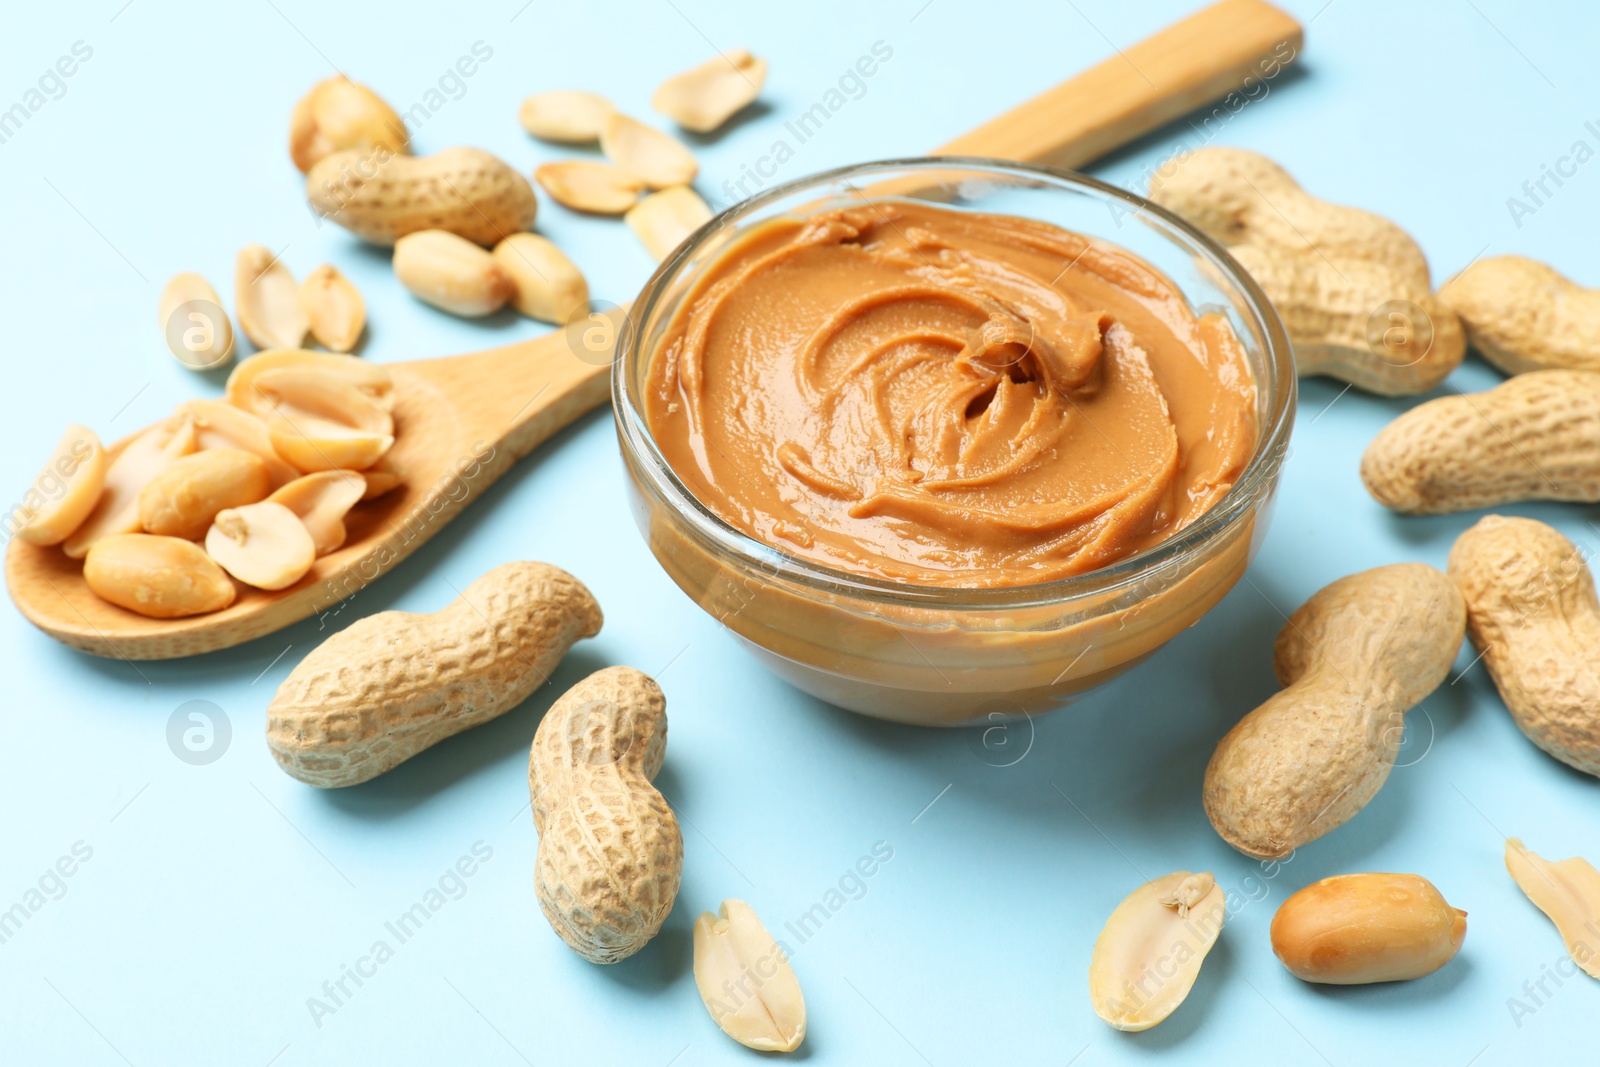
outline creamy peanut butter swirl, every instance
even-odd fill
[[[849,571],[928,585],[977,587],[1027,584],[1089,571],[1160,542],[1204,513],[1232,486],[1255,446],[1256,390],[1241,348],[1224,319],[1194,314],[1170,282],[1129,252],[1023,218],[968,213],[908,201],[886,201],[764,223],[742,236],[696,280],[651,358],[646,404],[648,425],[669,464],[698,498],[734,527],[790,553]]]

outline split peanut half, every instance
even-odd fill
[[[402,484],[404,479],[400,472],[391,465],[388,457],[382,457],[373,465],[359,472],[364,481],[365,489],[361,499],[365,501],[374,499],[387,493]]]
[[[196,428],[196,450],[236,449],[248,452],[260,458],[266,466],[271,487],[275,489],[299,477],[300,472],[279,456],[273,447],[267,426],[261,418],[228,402],[205,399],[195,399],[178,404],[177,414],[192,420]]]
[[[180,538],[140,533],[125,533],[101,538],[89,549],[82,574],[91,591],[104,600],[147,617],[169,619],[217,611],[229,606],[237,596],[235,587],[221,567],[195,543]]]
[[[555,201],[573,210],[604,215],[620,215],[636,202],[644,183],[630,172],[607,163],[589,160],[568,160],[541,165],[534,172],[535,180]]]
[[[267,497],[268,502],[281,504],[293,512],[310,532],[318,557],[338,549],[346,541],[346,529],[343,520],[351,508],[362,499],[367,489],[367,483],[360,473],[344,470],[327,470],[306,475],[280,488]]]
[[[68,427],[11,519],[16,536],[29,543],[44,546],[57,544],[65,540],[84,523],[100,499],[105,484],[107,465],[106,452],[95,434],[85,427],[74,424]]]
[[[626,213],[625,220],[649,253],[658,262],[664,260],[691,234],[713,216],[710,209],[694,190],[686,185],[680,185],[648,195]]]
[[[400,116],[372,90],[339,74],[318,83],[295,107],[291,115],[290,154],[297,168],[304,173],[323,158],[338,151],[354,149],[382,149],[395,154],[408,152],[408,132]]]
[[[384,368],[353,356],[296,349],[263,352],[241,361],[227,379],[225,399],[228,403],[262,419],[273,410],[256,388],[258,376],[267,371],[288,368],[311,370],[346,381],[387,411],[393,408],[393,384],[391,376]]]
[[[269,591],[284,589],[298,581],[309,571],[316,558],[316,549],[311,534],[295,513],[281,504],[264,501],[220,512],[205,537],[205,551],[232,576],[245,584]]]
[[[522,126],[529,134],[544,140],[566,143],[591,143],[599,139],[603,125],[615,110],[608,100],[594,93],[568,90],[553,90],[528,97],[521,106],[519,117]]]
[[[472,242],[444,230],[422,230],[399,238],[394,245],[393,268],[398,279],[417,298],[442,310],[465,317],[481,317],[499,310],[513,295],[513,286],[491,254]]]
[[[234,345],[232,328],[218,295],[206,279],[195,273],[186,272],[175,275],[163,289],[158,308],[159,319],[168,348],[186,367],[199,370],[220,366],[232,358]]]
[[[301,283],[300,294],[313,337],[324,346],[336,352],[346,353],[355,347],[365,326],[366,312],[364,301],[358,289],[332,265],[324,264],[315,270]]]
[[[685,128],[698,133],[710,133],[757,98],[764,83],[768,64],[743,49],[735,49],[666,80],[651,98],[652,106]]]
[[[195,541],[204,536],[218,513],[223,510],[257,502],[267,497],[272,488],[265,461],[250,452],[236,449],[213,449],[198,451],[179,459],[145,485],[139,495],[139,520],[144,532]]]
[[[1529,899],[1555,924],[1573,961],[1590,976],[1600,978],[1600,901],[1600,872],[1586,859],[1574,857],[1558,861],[1547,860],[1526,849],[1519,838],[1509,838],[1506,843],[1505,862],[1509,873]]]
[[[671,136],[619,113],[614,113],[606,119],[600,134],[600,146],[606,157],[626,171],[634,175],[649,188],[658,189],[687,184],[698,174],[698,165],[688,148]]]
[[[583,315],[589,308],[589,292],[585,278],[575,265],[549,240],[531,232],[509,236],[494,248],[493,258],[514,287],[513,305],[520,313],[535,319],[556,324],[565,324]]]
[[[762,1051],[795,1051],[806,1038],[806,1010],[799,983],[786,956],[749,905],[735,898],[723,901],[717,916],[705,911],[695,921],[693,933],[693,970],[699,994],[717,1026],[743,1046]]]
[[[254,389],[271,408],[265,419],[275,451],[302,473],[336,469],[359,470],[374,464],[394,442],[393,418],[382,406],[348,381],[308,368],[284,367],[264,371],[256,376]]]
[[[139,532],[139,495],[147,484],[179,459],[195,450],[196,434],[194,423],[186,417],[174,416],[152,425],[109,451],[104,486],[95,506],[87,517],[63,543],[63,550],[69,558],[82,559],[95,542],[110,535]]]
[[[236,260],[235,285],[235,310],[241,330],[260,349],[298,348],[309,329],[309,320],[301,303],[299,287],[290,271],[268,248],[253,243],[240,250]]]
[[[1204,959],[1220,935],[1226,912],[1226,895],[1210,874],[1179,871],[1143,884],[1117,906],[1095,943],[1089,971],[1089,992],[1095,1013],[1114,1028],[1124,1031],[1143,1031],[1160,1023],[1174,1012],[1190,992]]]

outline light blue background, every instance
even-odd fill
[[[1398,559],[1442,563],[1470,516],[1398,519],[1369,500],[1356,475],[1361,449],[1410,400],[1383,400],[1308,380],[1271,534],[1246,580],[1200,624],[1122,680],[1017,735],[1020,763],[990,767],[971,734],[888,727],[819,705],[769,676],[670,584],[646,551],[625,509],[610,414],[591,415],[527,460],[338,620],[391,607],[431,612],[482,571],[513,557],[557,562],[588,582],[606,609],[606,625],[525,706],[362,787],[324,794],[281,774],[262,744],[263,711],[275,687],[322,636],[313,622],[198,660],[131,665],[72,653],[0,609],[7,691],[0,761],[0,909],[12,905],[80,840],[93,855],[0,951],[0,1061],[31,1064],[629,1063],[661,1066],[750,1062],[706,1017],[690,975],[689,931],[695,914],[730,895],[749,900],[779,935],[881,840],[894,857],[793,956],[811,1014],[804,1056],[819,1064],[1251,1062],[1480,1065],[1591,1059],[1600,989],[1571,978],[1518,1026],[1506,1002],[1564,956],[1559,938],[1503,872],[1504,834],[1550,856],[1600,855],[1594,782],[1541,755],[1512,725],[1481,667],[1467,669],[1412,713],[1404,766],[1355,822],[1268,873],[1219,842],[1198,803],[1202,769],[1220,733],[1274,690],[1269,647],[1285,613],[1334,577]],[[407,109],[480,40],[494,55],[415,136],[418,151],[479,144],[524,169],[572,153],[529,140],[515,122],[521,97],[548,87],[595,88],[642,117],[658,80],[723,48],[748,45],[773,64],[761,114],[696,147],[709,197],[880,39],[894,56],[779,176],[928,149],[1149,34],[1195,3],[837,2],[804,7],[695,0],[475,4],[98,1],[11,7],[0,43],[0,106],[8,106],[80,39],[94,55],[0,152],[6,421],[0,481],[18,495],[66,422],[82,421],[112,440],[221,383],[186,372],[165,353],[155,319],[159,286],[177,270],[199,270],[230,294],[233,253],[247,241],[270,244],[300,276],[327,259],[359,283],[371,309],[365,356],[381,362],[469,351],[537,335],[544,327],[510,315],[466,323],[414,302],[391,278],[386,256],[309,217],[284,146],[290,105],[336,65]],[[1590,163],[1518,227],[1505,202],[1600,120],[1593,6],[1504,0],[1291,2],[1308,29],[1305,60],[1215,136],[1274,155],[1316,193],[1393,216],[1420,239],[1441,281],[1480,253],[1524,252],[1593,284],[1600,163]],[[679,903],[658,941],[627,963],[598,969],[555,938],[535,906],[524,760],[538,717],[561,690],[611,662],[655,672],[668,694],[672,736],[661,786],[683,818],[687,856]],[[1441,973],[1407,985],[1332,990],[1299,984],[1271,956],[1266,927],[1284,896],[1317,877],[1352,870],[1415,870],[1472,914],[1465,950]],[[1122,1036],[1091,1014],[1084,977],[1093,940],[1114,904],[1145,878],[1181,868],[1212,871],[1241,903],[1182,1010],[1152,1033]],[[306,1005],[413,903],[480,840],[494,853],[443,910],[319,1027]],[[573,254],[601,298],[627,300],[653,267],[622,224],[577,217],[544,201],[537,226]],[[181,763],[165,741],[168,715],[191,698],[216,702],[232,721],[232,745],[209,767]],[[1141,190],[1144,170],[1201,136],[1180,122],[1092,171]],[[1592,506],[1505,508],[1544,519],[1593,549]],[[1446,388],[1485,389],[1499,376],[1472,356]]]

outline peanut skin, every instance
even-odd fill
[[[530,752],[529,779],[534,824],[539,836],[535,886],[541,909],[554,930],[574,951],[594,963],[612,963],[634,954],[656,935],[674,904],[682,872],[682,835],[672,809],[651,783],[664,760],[667,728],[664,697],[654,680],[630,667],[611,667],[589,676],[562,696],[541,721]]]
[[[1521,374],[1486,392],[1445,397],[1421,404],[1396,418],[1376,436],[1365,451],[1360,468],[1362,481],[1375,500],[1397,511],[1415,514],[1447,513],[1527,500],[1600,501],[1600,372],[1551,370]]]
[[[1274,671],[1285,688],[1246,716],[1220,741],[1205,773],[1203,804],[1217,832],[1235,849],[1257,858],[1278,858],[1346,823],[1376,795],[1390,773],[1403,736],[1404,714],[1440,685],[1460,647],[1465,625],[1465,606],[1452,581],[1424,564],[1407,563],[1381,567],[1339,579],[1316,593],[1287,620],[1274,645]]]
[[[1449,555],[1448,572],[1461,591],[1467,608],[1468,634],[1518,727],[1536,745],[1559,760],[1587,774],[1600,775],[1600,674],[1595,665],[1600,652],[1600,606],[1593,577],[1578,547],[1554,529],[1536,520],[1490,515],[1461,534]]]
[[[430,616],[387,610],[356,622],[315,649],[285,679],[267,710],[267,742],[286,773],[313,786],[342,787],[370,780],[447,737],[507,713],[543,683],[572,644],[599,632],[603,619],[598,605],[580,581],[558,568],[541,563],[515,562],[501,565],[470,584],[450,606]]]

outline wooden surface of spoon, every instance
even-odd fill
[[[149,619],[98,599],[83,582],[81,561],[69,559],[56,547],[41,547],[11,538],[4,567],[10,596],[27,619],[51,636],[85,652],[124,659],[167,659],[221,649],[267,634],[330,608],[388,572],[459,513],[522,456],[609,397],[611,347],[624,308],[605,318],[554,331],[537,339],[468,355],[386,364],[394,379],[396,440],[387,460],[404,476],[402,486],[350,512],[346,545],[319,559],[304,580],[279,593],[243,588],[237,601],[224,611],[174,620]],[[1221,0],[940,148],[934,154],[975,155],[1076,167],[1234,90],[1272,77],[1301,52],[1302,32],[1296,20],[1262,0]]]

